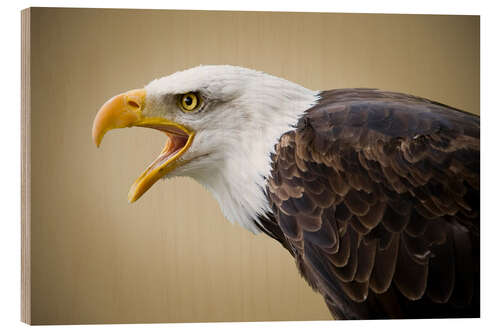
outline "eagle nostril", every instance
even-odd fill
[[[136,102],[132,100],[128,100],[128,105],[134,109],[140,109],[140,105]]]

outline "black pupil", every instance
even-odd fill
[[[186,96],[184,100],[186,105],[190,106],[193,102],[193,100],[191,96]]]

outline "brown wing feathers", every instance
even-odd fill
[[[306,112],[295,130],[284,134],[276,146],[268,193],[277,220],[263,219],[263,228],[272,233],[296,258],[299,270],[313,287],[323,294],[333,315],[340,318],[428,317],[478,316],[479,242],[479,118],[437,103],[411,96],[368,89],[347,89],[323,92],[319,103]]]

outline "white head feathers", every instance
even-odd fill
[[[300,116],[316,102],[317,93],[289,81],[260,72],[240,67],[224,65],[191,68],[151,82],[145,88],[147,95],[144,113],[150,116],[162,116],[194,129],[196,133],[193,143],[181,159],[189,162],[171,172],[165,177],[190,176],[206,187],[218,201],[226,218],[232,222],[236,222],[252,232],[258,232],[255,222],[258,215],[265,215],[270,209],[264,193],[267,178],[270,174],[270,154],[274,151],[274,147],[281,135],[296,125]],[[204,104],[197,113],[184,113],[180,111],[171,96],[196,91],[202,98]]]

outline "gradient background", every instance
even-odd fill
[[[423,96],[479,115],[479,16],[401,15],[131,10],[33,8],[31,12],[31,203],[31,323],[36,324],[170,322],[297,320],[318,320],[331,318],[321,296],[313,292],[299,275],[293,260],[281,246],[264,235],[255,236],[224,219],[215,201],[200,185],[189,179],[177,179],[156,184],[136,204],[127,204],[127,192],[134,180],[163,147],[164,137],[160,132],[137,128],[115,131],[106,136],[100,149],[96,149],[91,140],[92,121],[99,107],[109,98],[118,93],[143,86],[153,79],[200,64],[234,64],[264,71],[318,90],[351,87],[375,87]]]

